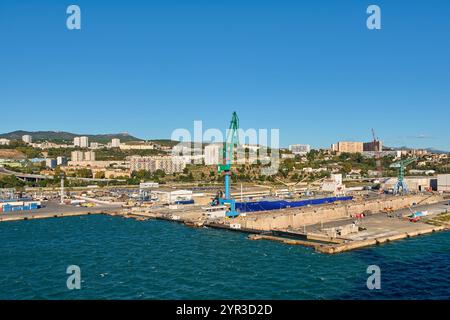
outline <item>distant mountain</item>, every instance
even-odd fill
[[[159,145],[164,146],[172,147],[180,143],[181,142],[173,140],[165,139],[157,139],[153,140],[148,140],[154,143]]]
[[[431,153],[440,154],[450,154],[450,151],[439,150],[434,148],[426,148],[422,150],[425,150]],[[383,150],[409,150],[418,149],[416,148],[412,148],[404,146],[400,147],[383,147]]]
[[[88,135],[90,134],[77,134],[68,132],[58,131],[39,131],[33,132],[27,131],[20,130],[8,133],[0,134],[0,138],[4,138],[12,140],[21,140],[23,135],[28,135],[32,136],[33,142],[42,141],[48,141],[58,143],[69,143],[69,144],[73,142],[74,137],[85,136],[89,137],[89,142],[93,142],[104,143],[110,142],[112,138],[117,138],[121,140],[121,142],[136,141],[142,141],[142,139],[137,138],[126,133],[108,134]]]

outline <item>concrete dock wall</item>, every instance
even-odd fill
[[[288,209],[255,213],[246,217],[239,222],[243,228],[265,230],[293,228],[300,228],[304,226],[323,222],[323,223],[346,217],[369,210],[373,212],[379,212],[388,207],[394,210],[401,209],[414,203],[428,204],[437,202],[442,200],[442,197],[435,195],[431,196],[427,195],[411,195],[399,197],[390,197],[385,200],[379,199],[370,201],[355,201],[330,205],[315,208],[313,207],[294,209]]]

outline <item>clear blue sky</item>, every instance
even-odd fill
[[[372,126],[387,146],[433,147],[450,151],[450,1],[426,1],[362,1],[352,0],[340,1],[222,0],[98,1],[0,0],[0,133],[16,130],[61,130],[79,133],[106,133],[127,131],[141,138],[169,138],[175,128],[192,129],[194,120],[203,120],[204,127],[224,129],[228,124],[233,110],[237,110],[243,128],[279,128],[281,144],[309,143],[316,147],[326,147],[338,140],[370,140]],[[372,32],[366,28],[366,7],[377,3],[382,9],[382,30]],[[71,4],[80,5],[82,13],[82,31],[69,31],[66,27],[66,7]]]

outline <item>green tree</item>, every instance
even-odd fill
[[[99,171],[95,174],[95,178],[98,179],[105,179],[105,172],[103,171]]]

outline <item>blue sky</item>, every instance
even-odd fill
[[[242,128],[279,128],[281,144],[309,143],[316,147],[327,147],[337,140],[371,140],[371,127],[388,146],[433,147],[450,151],[450,32],[450,1],[356,1],[209,0],[111,1],[36,1],[2,0],[0,4],[0,132],[19,130],[61,130],[79,133],[106,133],[127,131],[141,138],[169,138],[175,128],[193,129],[193,120],[202,120],[204,128],[226,129],[233,111],[237,110]],[[380,5],[382,12],[382,30],[371,31],[366,28],[366,7],[371,4]],[[66,27],[66,7],[71,4],[80,5],[82,14],[82,30],[69,31]]]

